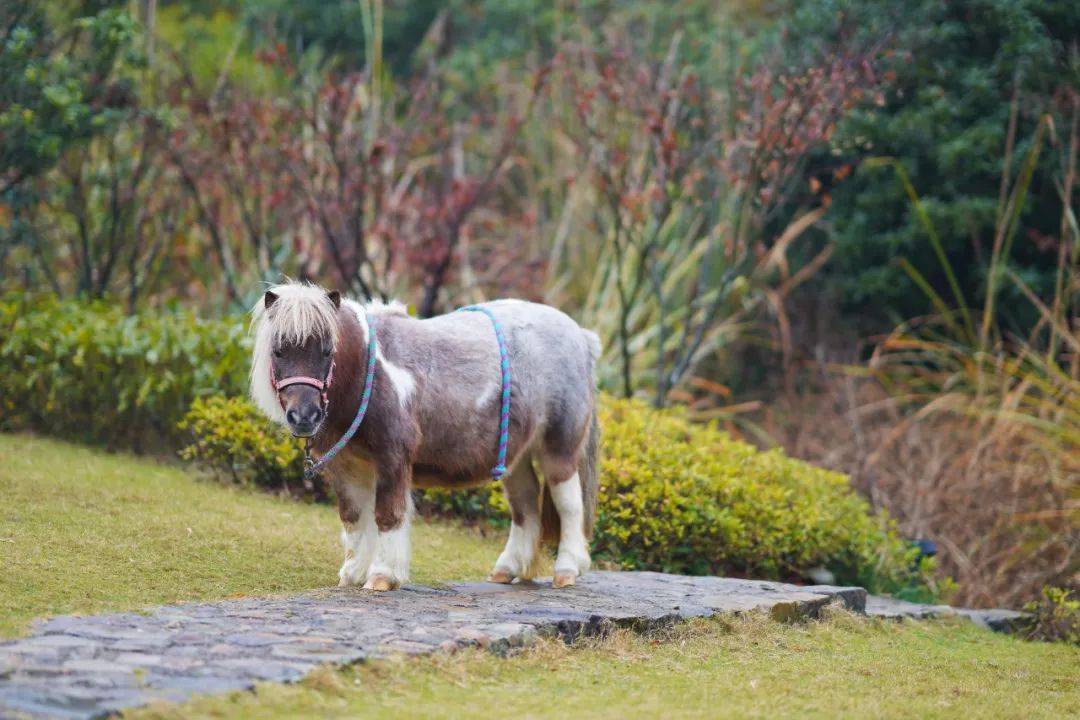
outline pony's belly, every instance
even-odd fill
[[[463,489],[480,486],[493,481],[490,475],[483,474],[477,475],[448,472],[442,469],[426,465],[413,465],[413,486],[422,489],[432,488]]]

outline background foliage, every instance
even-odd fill
[[[60,302],[48,295],[39,298],[12,296],[0,301],[0,404],[0,427],[5,430],[30,429],[119,448],[154,451],[175,449],[181,436],[176,426],[195,398],[218,393],[241,393],[246,387],[250,348],[243,323],[233,319],[207,321],[183,310],[126,315],[119,306],[103,303]]]
[[[178,421],[197,399],[242,392],[245,342],[238,316],[268,283],[288,276],[333,285],[362,297],[399,297],[422,317],[490,297],[510,295],[554,303],[603,336],[600,383],[609,392],[683,410],[694,421],[718,421],[728,431],[846,473],[875,510],[887,510],[905,535],[935,540],[944,573],[960,579],[959,601],[1020,606],[1048,583],[1075,588],[1080,580],[1080,436],[1075,403],[1080,373],[1080,240],[1075,209],[1080,91],[1080,5],[1053,0],[692,2],[305,0],[11,0],[0,7],[0,262],[3,424],[143,449],[176,447]],[[250,467],[254,456],[288,451],[254,436],[213,440],[229,467]],[[428,500],[472,519],[488,515],[491,497],[432,495]],[[243,421],[243,406],[218,399],[197,404],[207,423]]]
[[[794,11],[782,24],[792,54],[802,54],[802,48],[851,32],[880,38],[885,51],[876,70],[885,78],[879,103],[853,109],[838,126],[834,151],[816,162],[812,174],[829,186],[867,157],[886,156],[898,159],[906,169],[958,275],[963,295],[971,305],[980,303],[991,258],[989,250],[1003,206],[1001,177],[1017,173],[1042,118],[1049,113],[1063,133],[1070,123],[1080,76],[1076,39],[1080,33],[1080,13],[1072,3],[995,0],[957,3],[934,0],[901,3],[814,0],[793,5]],[[851,320],[878,326],[929,311],[926,297],[893,260],[902,255],[941,288],[946,280],[907,195],[886,168],[860,168],[831,193],[829,236],[837,245],[833,263],[818,280],[825,291],[841,299]],[[1036,292],[1052,295],[1059,240],[1060,196],[1052,178],[1062,157],[1049,152],[1041,158],[1030,193],[1018,219],[1020,241],[1010,263]],[[1004,288],[1009,329],[1024,331],[1035,321],[1035,313],[1016,290]]]

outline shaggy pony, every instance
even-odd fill
[[[363,305],[312,285],[289,283],[270,288],[252,312],[254,340],[251,385],[252,400],[268,417],[311,439],[311,452],[318,459],[343,436],[356,415],[363,391],[372,327],[377,341],[370,407],[357,433],[324,468],[338,501],[345,557],[339,576],[341,585],[363,584],[365,588],[388,591],[408,579],[411,490],[415,487],[465,488],[492,481],[492,467],[496,464],[501,403],[500,355],[491,320],[480,312],[458,312],[424,320],[409,317],[402,305],[375,303]],[[511,397],[506,472],[501,478],[513,517],[508,541],[488,579],[504,583],[535,577],[541,541],[557,543],[554,586],[572,585],[590,566],[588,543],[595,513],[599,432],[596,419],[594,367],[601,351],[598,337],[552,307],[515,300],[500,300],[484,304],[501,326],[511,367]],[[277,378],[305,381],[282,387]]]

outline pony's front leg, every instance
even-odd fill
[[[339,586],[344,587],[363,584],[368,576],[368,570],[374,559],[378,534],[375,522],[375,497],[374,478],[364,477],[333,477],[333,485],[338,503],[339,515],[342,522],[342,541],[344,552],[344,560],[339,572]]]
[[[369,570],[364,588],[379,591],[396,589],[408,579],[410,560],[410,528],[413,505],[410,492],[411,482],[410,466],[404,463],[385,472],[380,470],[376,490],[374,514],[377,536],[374,560]]]

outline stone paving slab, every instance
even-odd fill
[[[904,618],[919,619],[930,619],[952,617],[963,617],[982,627],[999,632],[1010,632],[1016,629],[1026,616],[1023,612],[1001,609],[980,609],[957,608],[945,605],[931,605],[914,603],[881,596],[868,596],[865,609],[866,614],[876,617],[898,619]]]
[[[639,572],[591,572],[571,588],[555,590],[545,583],[505,585],[486,583],[457,584],[444,587],[409,586],[397,591],[377,594],[355,589],[326,589],[291,597],[167,605],[147,614],[123,613],[83,617],[65,616],[38,622],[31,636],[0,645],[0,717],[95,718],[158,700],[181,701],[191,696],[247,689],[262,681],[289,682],[299,680],[321,663],[345,664],[397,654],[422,654],[477,645],[501,652],[526,643],[539,633],[571,638],[595,632],[610,624],[645,628],[682,619],[763,608],[781,619],[815,615],[833,601],[855,612],[892,617],[921,617],[945,614],[943,609],[869,597],[863,588],[794,585],[771,582]]]

